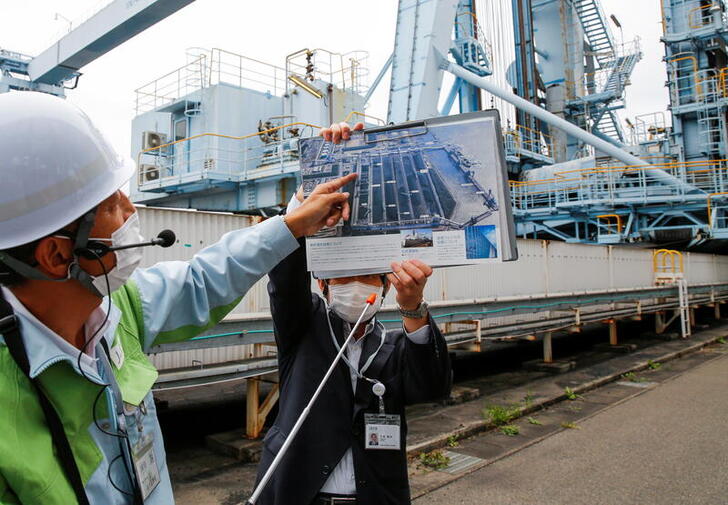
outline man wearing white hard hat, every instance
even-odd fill
[[[188,339],[218,323],[239,301],[248,288],[299,246],[297,239],[348,216],[347,194],[338,192],[351,178],[320,186],[297,211],[223,236],[219,242],[201,251],[189,262],[165,262],[146,269],[137,269],[142,256],[138,248],[117,249],[142,242],[135,207],[120,189],[134,175],[133,163],[119,158],[84,113],[66,101],[41,93],[17,92],[0,96],[0,386],[0,505],[138,504],[169,505],[174,503],[165,457],[165,451],[151,391],[158,374],[144,353],[154,345]]]

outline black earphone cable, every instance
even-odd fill
[[[119,454],[119,455],[112,459],[109,464],[107,471],[107,478],[110,483],[116,490],[125,495],[129,496],[133,496],[133,493],[130,493],[118,487],[114,481],[112,477],[111,472],[112,467],[117,460],[121,458],[123,462],[128,475],[129,473],[128,466],[126,462],[125,458],[122,458],[123,454]]]
[[[111,468],[114,461],[121,458],[132,489],[135,490],[137,485],[124,455],[124,441],[130,447],[131,445],[127,434],[123,432],[115,433],[105,430],[100,424],[97,415],[97,408],[98,402],[102,394],[111,386],[108,382],[99,389],[92,406],[92,419],[97,429],[106,435],[118,438],[120,454],[111,461],[107,470],[107,477],[114,488],[126,495],[133,497],[134,493],[129,493],[118,488],[111,478]],[[86,351],[87,346],[95,339],[98,334],[105,326],[109,318],[112,305],[110,285],[108,277],[108,272],[100,256],[93,249],[86,249],[93,255],[100,266],[103,272],[108,300],[107,310],[104,318],[102,322],[90,338],[86,340],[78,356],[77,362],[77,366],[83,378],[95,385],[98,385],[88,377],[81,367],[81,362],[82,356]],[[109,412],[110,417],[113,414]]]

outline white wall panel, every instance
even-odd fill
[[[452,267],[437,269],[432,276],[426,289],[426,298],[433,302],[577,292],[600,290],[648,287],[653,285],[652,250],[632,247],[596,246],[549,241],[519,239],[518,244],[519,260],[515,262]],[[199,250],[216,242],[226,232],[253,226],[254,220],[249,217],[231,214],[139,207],[144,237],[154,237],[161,229],[170,228],[177,234],[177,243],[168,249],[145,247],[143,266],[149,266],[159,261],[176,260],[189,260]],[[253,346],[230,346],[226,348],[164,353],[151,357],[159,369],[193,366],[193,359],[206,365],[250,357]],[[728,257],[696,253],[684,253],[685,274],[690,284],[728,282]],[[266,313],[270,309],[266,289],[267,279],[263,278],[246,295],[240,305],[233,310],[229,318],[251,313]],[[510,322],[538,319],[541,315],[529,314],[509,318]],[[384,304],[394,304],[394,291],[387,298]]]

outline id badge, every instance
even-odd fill
[[[159,471],[153,446],[153,435],[143,435],[133,447],[133,457],[136,476],[139,484],[142,497],[145,501],[161,481]]]
[[[373,414],[367,413],[364,415],[365,425],[365,448],[375,450],[399,450],[401,446],[400,435],[400,429],[401,421],[399,415],[387,414]]]

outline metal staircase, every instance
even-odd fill
[[[598,0],[574,0],[573,4],[591,49],[595,53],[594,55],[602,68],[606,67],[610,64],[614,57],[614,40],[608,25],[606,17]]]
[[[596,124],[596,129],[600,132],[616,140],[624,142],[624,133],[620,123],[619,118],[615,111],[609,110],[604,113]]]
[[[611,70],[602,90],[602,93],[614,94],[616,96],[621,96],[625,86],[631,74],[640,58],[640,52],[636,52],[624,55],[616,58],[611,66]]]

